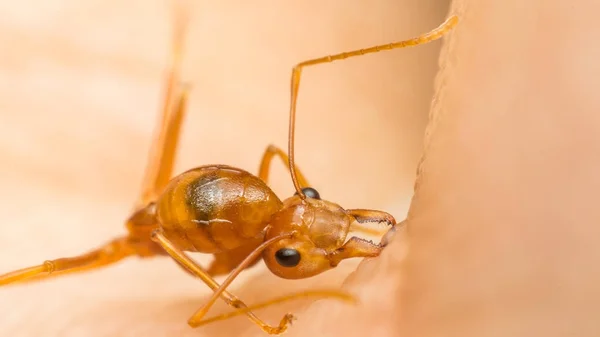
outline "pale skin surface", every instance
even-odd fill
[[[596,97],[599,51],[592,42],[600,39],[593,15],[600,6],[583,0],[562,7],[547,1],[525,6],[518,1],[493,4],[479,1],[467,6],[457,3],[453,11],[464,18],[445,46],[424,161],[406,235],[399,236],[380,258],[364,262],[345,284],[363,300],[359,308],[322,300],[305,312],[294,303],[265,310],[262,315],[274,322],[289,309],[300,317],[287,335],[348,335],[466,336],[599,335],[596,320],[598,309],[598,212],[594,196],[599,187],[598,135],[600,103]],[[0,40],[12,50],[1,55],[1,163],[3,223],[0,227],[0,271],[22,267],[46,259],[79,253],[123,232],[121,225],[136,195],[155,119],[169,26],[162,1],[132,7],[107,3],[60,3],[44,9],[41,2],[1,5],[12,19],[3,24]],[[271,142],[285,147],[289,68],[304,58],[410,37],[434,27],[442,21],[447,9],[438,2],[380,2],[367,5],[335,4],[320,9],[315,2],[294,8],[268,3],[241,8],[243,3],[198,8],[184,73],[194,86],[178,167],[179,171],[200,164],[221,162],[255,171],[264,147]],[[437,64],[440,43],[306,70],[300,92],[297,161],[322,195],[347,207],[384,208],[402,220],[412,191]],[[263,335],[243,317],[195,331],[184,325],[209,292],[166,258],[141,261],[133,259],[109,268],[38,284],[0,289],[0,327],[11,336],[68,336]],[[357,264],[346,262],[336,270],[305,281],[278,280],[260,265],[234,284],[234,292],[249,303],[298,289],[340,284]],[[291,194],[291,183],[280,168],[272,174],[276,193]]]

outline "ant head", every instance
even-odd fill
[[[318,192],[311,188],[305,188],[301,190],[306,197],[303,199],[297,194],[284,201],[283,208],[273,215],[266,236],[266,240],[282,234],[293,233],[292,237],[278,241],[269,246],[263,253],[263,259],[270,270],[279,277],[290,279],[295,279],[313,276],[336,266],[344,257],[338,254],[343,246],[351,224],[355,219],[342,208],[334,203],[320,199]]]
[[[315,189],[307,187],[301,189],[301,185],[306,185],[306,181],[297,171],[294,161],[294,142],[296,107],[299,86],[302,67],[323,62],[320,58],[298,64],[292,71],[289,127],[288,142],[288,167],[297,194],[283,201],[283,207],[272,216],[265,237],[265,241],[281,237],[263,249],[263,260],[272,273],[280,277],[290,279],[307,278],[321,273],[338,265],[341,260],[354,257],[373,257],[378,255],[383,247],[353,236],[347,243],[346,239],[352,222],[372,219],[385,221],[394,226],[395,222],[391,216],[385,216],[379,219],[359,210],[355,212],[345,210],[339,205],[321,199],[319,194]]]

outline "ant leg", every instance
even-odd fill
[[[138,206],[144,206],[155,199],[171,178],[174,165],[181,126],[186,108],[187,98],[189,89],[186,87],[182,87],[173,114],[166,119],[159,127],[159,134],[151,148],[150,159],[144,176],[141,195],[138,201]]]
[[[74,272],[85,271],[101,267],[115,263],[129,256],[133,255],[137,252],[136,247],[132,246],[127,237],[116,239],[100,248],[79,256],[68,258],[62,258],[54,260],[49,260],[40,265],[14,271],[0,276],[0,286],[20,282],[38,280]]]
[[[296,299],[311,297],[321,297],[325,298],[330,297],[337,297],[342,300],[356,304],[356,300],[351,296],[335,291],[329,291],[307,291],[283,296],[266,301],[265,302],[234,310],[234,311],[221,314],[205,319],[195,323],[195,328],[210,323],[227,319],[244,314],[250,311],[259,309],[280,303]],[[288,322],[294,319],[293,315],[288,314],[281,320],[278,331],[273,332],[270,334],[279,334],[285,331],[287,327],[287,322]]]
[[[269,145],[266,150],[261,161],[259,172],[259,177],[267,184],[270,170],[270,165],[274,156],[278,156],[286,166],[289,171],[290,169],[289,159],[287,154],[279,148],[273,145]],[[300,171],[296,165],[294,165],[296,170],[298,180],[301,186],[308,187],[309,185],[307,181]]]
[[[186,103],[189,89],[179,82],[185,26],[187,22],[184,17],[184,9],[176,7],[174,40],[172,48],[171,63],[169,73],[165,83],[165,95],[159,124],[155,133],[155,137],[150,148],[149,157],[141,188],[141,193],[137,204],[137,208],[145,206],[150,202],[156,199],[157,195],[171,179],[182,121],[186,110]]]
[[[151,231],[156,227],[156,220],[154,214],[154,208],[151,203],[149,206],[141,209],[131,215],[126,226],[130,233],[126,236],[115,239],[100,247],[84,254],[72,257],[46,261],[42,264],[18,270],[0,275],[0,286],[13,283],[35,281],[77,272],[87,271],[113,264],[123,259],[133,255],[141,257],[151,257],[165,252],[149,239]]]
[[[216,318],[203,319],[217,299],[227,293],[226,289],[240,273],[256,260],[269,245],[282,239],[290,238],[295,234],[282,234],[265,241],[250,253],[230,274],[227,278],[215,291],[206,304],[202,307],[188,320],[188,324],[193,327],[197,327],[216,320],[220,320],[243,313],[248,315],[252,309],[241,302],[237,308],[243,310],[238,313],[235,313],[217,316]],[[354,300],[351,296],[342,292],[329,290],[330,291],[310,292],[289,296],[269,301],[257,306],[262,307],[303,296],[318,296],[335,297],[350,301]],[[253,321],[265,332],[271,334],[279,334],[283,333],[294,318],[292,314],[285,314],[277,327],[270,326],[257,319]]]
[[[196,276],[200,278],[203,282],[216,293],[220,289],[220,285],[204,270],[195,262],[182,251],[173,245],[164,235],[160,229],[153,232],[152,239],[163,247],[166,252],[175,260]],[[218,295],[229,305],[237,309],[240,308],[247,308],[247,305],[235,296],[223,289]],[[258,325],[265,331],[274,331],[279,328],[272,327],[260,319],[253,313],[250,311],[245,312],[251,321]],[[254,256],[253,260],[248,263],[249,265],[261,256]],[[195,327],[196,325],[190,321],[190,325]],[[216,300],[215,296],[215,300],[210,303],[210,307]]]

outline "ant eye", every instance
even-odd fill
[[[298,251],[294,249],[285,248],[281,248],[283,249],[279,249],[275,254],[275,257],[277,261],[281,266],[288,267],[294,267],[299,264],[300,260],[300,255]]]
[[[302,189],[302,191],[307,197],[320,200],[321,199],[319,194],[317,190],[313,188],[309,187],[306,187]],[[296,192],[295,194],[297,195],[298,193]]]

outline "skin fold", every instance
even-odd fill
[[[593,15],[600,6],[590,1],[561,2],[477,1],[385,1],[305,2],[295,5],[269,1],[193,4],[182,75],[192,86],[176,172],[203,164],[224,163],[256,172],[262,152],[270,143],[286,148],[290,67],[305,59],[412,37],[438,26],[450,11],[462,17],[458,28],[443,42],[310,68],[303,73],[298,110],[296,155],[299,166],[322,197],[348,208],[385,209],[402,221],[408,212],[408,221],[378,259],[344,262],[334,270],[306,280],[282,280],[270,274],[262,264],[242,274],[229,290],[250,304],[299,290],[342,286],[360,299],[359,307],[328,300],[286,303],[256,312],[273,324],[289,311],[298,316],[287,336],[530,336],[598,336],[598,249],[595,243],[600,214],[592,196],[600,184],[598,169],[599,100],[595,94],[600,50],[591,42],[600,38]],[[3,220],[0,229],[0,272],[40,263],[46,259],[79,254],[124,233],[123,223],[137,195],[160,102],[170,36],[168,2],[123,3],[115,1],[25,1],[0,3],[4,19],[0,26],[0,43],[12,47],[0,55],[0,177]],[[38,283],[0,288],[0,329],[9,336],[263,336],[244,316],[192,330],[185,323],[211,293],[167,258],[133,259],[99,270]],[[280,164],[274,165],[271,187],[282,197],[293,194],[293,185]],[[229,310],[219,300],[211,313]],[[210,256],[193,255],[206,266]]]

